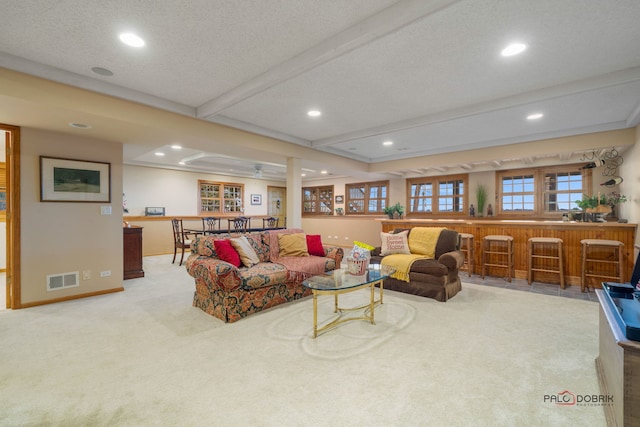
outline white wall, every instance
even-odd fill
[[[618,206],[619,212],[618,217],[627,219],[631,223],[640,223],[640,189],[640,125],[636,129],[636,143],[623,154],[624,161],[619,170],[623,181],[619,187],[620,193],[627,196],[628,201]],[[636,244],[640,244],[640,237],[636,231]]]
[[[97,293],[121,288],[123,277],[123,247],[122,216],[119,208],[122,202],[122,144],[23,127],[21,131],[20,175],[21,237],[20,242],[21,304],[27,304],[79,295]],[[73,159],[98,161],[111,163],[111,203],[40,202],[40,182],[39,159],[41,155]],[[80,287],[47,291],[46,275],[80,271]],[[101,215],[102,205],[112,205],[113,215]],[[82,281],[82,273],[85,269],[91,271],[91,279]],[[100,277],[100,271],[111,271],[110,277]]]
[[[198,215],[198,180],[238,183],[244,184],[244,214],[250,216],[268,215],[267,194],[267,186],[287,186],[284,182],[210,174],[160,169],[129,165],[124,165],[123,170],[123,186],[129,212],[126,216],[144,216],[145,207],[165,207],[165,216],[193,216]],[[262,198],[262,205],[251,205],[250,198],[251,194],[260,194]]]

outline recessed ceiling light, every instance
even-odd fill
[[[119,36],[120,40],[124,43],[130,46],[135,47],[142,47],[145,45],[145,41],[141,38],[135,34],[131,33],[121,33]]]
[[[385,146],[389,146],[393,145],[393,141],[387,140],[389,141],[384,141],[383,144]]]
[[[321,116],[322,113],[318,110],[309,110],[307,114],[311,117],[317,117]]]
[[[68,126],[79,129],[90,129],[91,127],[90,125],[81,123],[73,122],[68,124],[70,125]]]
[[[301,174],[302,177],[306,177],[306,174],[304,173]]]
[[[182,148],[182,146],[178,144],[175,144],[171,145],[171,148],[175,150],[181,150]]]
[[[184,165],[187,164],[183,161],[180,161],[179,164],[180,165]]]
[[[165,156],[165,153],[161,152],[156,152],[155,155],[158,156]]]
[[[325,170],[323,170],[319,173],[323,174],[327,174],[328,172]]]
[[[536,120],[541,118],[545,116],[544,115],[543,113],[534,113],[527,116],[527,120]]]
[[[114,73],[112,71],[102,67],[93,67],[92,66],[91,71],[102,76],[106,76],[109,77],[114,75]]]
[[[527,49],[527,45],[522,43],[512,43],[506,47],[501,51],[501,55],[506,57],[513,56],[519,54],[523,52]]]

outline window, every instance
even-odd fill
[[[372,182],[352,184],[345,185],[346,193],[346,214],[356,215],[363,214],[383,214],[383,211],[388,204],[388,191],[389,181],[382,181],[378,182]]]
[[[302,190],[302,216],[329,215],[333,215],[333,192],[334,194],[333,186],[321,186],[319,187],[304,187]]]
[[[527,213],[531,214],[535,208],[535,178],[533,173],[526,174],[503,177],[501,185],[502,191],[502,207],[503,213]]]
[[[576,207],[575,200],[581,199],[584,192],[583,179],[581,171],[559,172],[549,171],[544,173],[544,205],[546,213],[559,212],[567,212]]]
[[[235,214],[244,212],[243,201],[244,186],[242,184],[214,182],[198,180],[199,194],[199,214],[210,214],[214,213],[223,214]]]
[[[559,213],[567,212],[577,207],[575,203],[591,186],[591,170],[579,170],[580,164],[532,169],[501,171],[496,173],[498,200],[497,199],[498,209],[497,214],[507,216],[557,217]]]
[[[417,217],[435,213],[449,215],[460,215],[465,213],[467,201],[468,174],[436,177],[426,177],[407,179],[408,207],[408,215]]]

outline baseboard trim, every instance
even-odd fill
[[[119,292],[124,291],[124,286],[116,288],[100,291],[58,298],[53,299],[49,300],[38,301],[20,304],[16,309],[27,308],[44,305],[74,300],[86,298],[96,296]]]

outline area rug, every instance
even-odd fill
[[[375,326],[364,320],[352,320],[338,325],[320,334],[316,339],[313,335],[312,316],[313,310],[312,301],[299,304],[297,310],[289,310],[269,325],[268,334],[276,339],[299,342],[301,350],[314,357],[337,360],[353,357],[367,353],[390,339],[401,330],[408,326],[415,317],[415,309],[412,305],[392,298],[383,304],[375,306],[374,313]],[[332,296],[320,296],[318,304],[318,326],[320,327],[338,317],[334,312],[334,301]],[[367,290],[339,296],[340,307],[356,307],[367,304],[369,300],[369,294]],[[362,310],[344,314],[343,318],[356,317],[362,314]]]
[[[447,303],[385,290],[385,304],[376,309],[376,325],[363,321],[345,323],[313,340],[312,335],[312,299],[307,298],[252,315],[229,325],[191,306],[194,284],[183,268],[170,264],[170,257],[149,257],[144,260],[146,277],[125,281],[125,292],[21,310],[0,312],[0,425],[87,426],[249,426],[471,426],[558,425],[605,426],[602,406],[559,406],[544,398],[565,390],[582,395],[599,393],[594,361],[598,353],[598,303],[468,284]],[[332,297],[320,298],[321,320],[332,317]],[[345,304],[349,298],[368,298],[355,292],[344,296]]]

